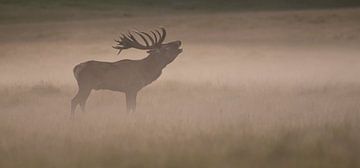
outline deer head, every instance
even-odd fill
[[[121,34],[121,35],[118,40],[115,40],[117,43],[117,45],[112,47],[119,50],[118,55],[121,51],[125,49],[133,48],[143,50],[147,50],[147,53],[151,54],[149,55],[155,57],[160,60],[165,61],[168,63],[172,62],[183,50],[180,47],[181,45],[181,41],[174,41],[167,43],[163,43],[165,39],[166,35],[166,31],[164,28],[160,28],[161,32],[158,30],[150,31],[150,33],[141,32],[137,31],[130,32],[125,35],[126,34]],[[143,40],[144,44],[142,44],[136,39],[140,38]]]

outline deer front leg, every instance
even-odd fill
[[[132,92],[127,92],[126,94],[126,98],[127,112],[134,112],[136,109],[136,100],[137,92],[135,91],[130,91]]]
[[[86,87],[79,87],[79,90],[75,97],[72,99],[71,104],[71,115],[73,116],[75,113],[76,107],[80,104],[82,110],[84,113],[85,109],[86,101],[91,91],[91,89]]]

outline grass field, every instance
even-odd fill
[[[126,114],[122,96],[111,92],[100,92],[93,94],[89,104],[90,111],[84,114],[78,114],[74,120],[70,120],[68,105],[73,92],[66,88],[60,88],[47,84],[40,84],[32,87],[14,86],[1,90],[2,98],[0,102],[2,106],[1,121],[1,157],[0,162],[2,167],[355,167],[359,166],[358,157],[360,150],[358,94],[354,94],[360,87],[346,86],[337,86],[325,88],[306,88],[286,89],[267,87],[252,87],[234,88],[221,86],[187,85],[179,83],[164,82],[145,90],[141,95],[139,109],[136,113]]]
[[[179,167],[230,168],[246,167],[259,168],[328,168],[359,167],[360,145],[360,81],[359,75],[360,9],[324,9],[275,11],[179,12],[150,11],[150,15],[143,11],[124,10],[116,11],[69,8],[38,8],[30,5],[23,10],[16,5],[26,1],[2,1],[0,34],[0,168],[50,168],[63,168],[154,167],[175,168]],[[88,111],[84,113],[78,111],[74,119],[70,118],[70,100],[75,95],[77,87],[72,72],[73,66],[83,61],[90,60],[115,61],[121,59],[139,59],[146,55],[143,51],[129,50],[117,55],[111,47],[114,39],[120,33],[133,28],[150,30],[161,25],[168,29],[167,41],[182,40],[184,51],[176,60],[165,69],[160,79],[143,90],[138,97],[138,112],[126,114],[124,95],[116,92],[98,91],[92,93],[88,102]]]

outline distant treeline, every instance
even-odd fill
[[[275,10],[298,9],[312,9],[327,8],[350,7],[355,7],[360,6],[360,0],[0,0],[0,5],[7,5],[26,6],[46,8],[47,7],[68,7],[91,8],[116,7],[138,7],[161,8],[167,8],[189,10]]]

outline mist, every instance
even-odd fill
[[[138,1],[130,3],[89,1],[86,6],[82,0],[69,6],[68,0],[49,4],[44,1],[24,2],[0,2],[0,74],[0,167],[160,167],[359,167],[360,142],[359,125],[360,80],[358,76],[360,57],[360,10],[351,0],[342,5],[292,5],[246,4],[242,7],[221,5],[217,10],[215,0],[205,6],[203,1],[175,3],[160,5]],[[174,61],[164,68],[161,77],[138,93],[137,110],[129,114],[126,110],[125,95],[120,92],[93,90],[88,100],[86,112],[77,111],[73,119],[70,113],[70,102],[77,92],[77,84],[73,74],[73,67],[79,63],[91,60],[114,62],[123,59],[141,59],[147,56],[146,51],[133,49],[124,50],[119,55],[112,47],[120,34],[135,29],[149,31],[164,26],[167,30],[166,42],[181,40],[183,51]]]

